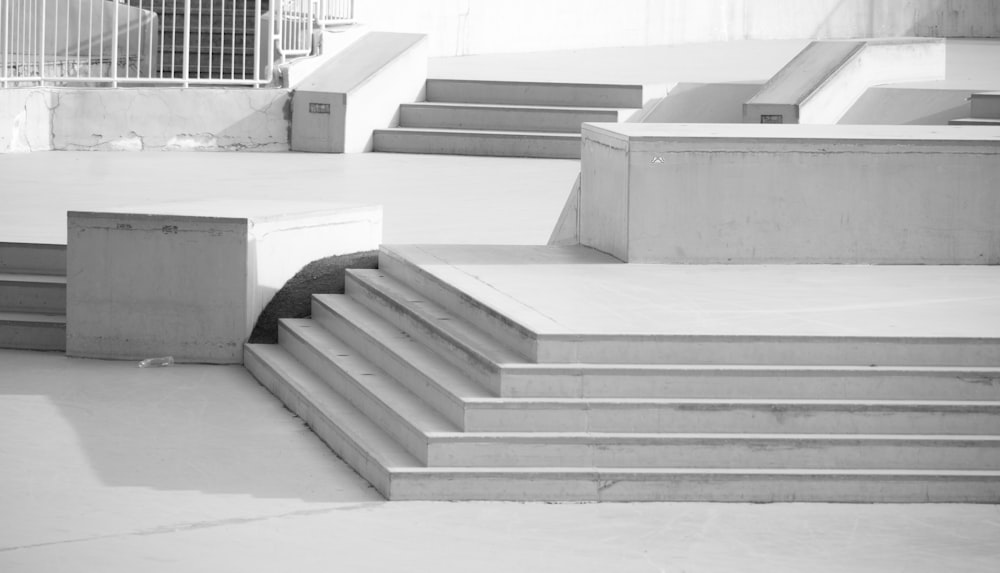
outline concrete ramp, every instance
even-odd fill
[[[292,107],[291,150],[297,151],[336,153],[369,151],[372,147],[372,134],[375,129],[391,127],[398,122],[398,109],[400,102],[422,101],[427,70],[426,35],[418,34],[372,32],[357,40],[337,56],[323,65],[293,92]]]
[[[945,42],[940,39],[914,38],[850,41],[821,41],[813,42],[774,76],[754,97],[743,105],[743,123],[774,123],[833,124],[838,122],[868,88],[879,85],[903,82],[945,80]]]

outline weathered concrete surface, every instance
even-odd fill
[[[1000,264],[1000,200],[993,185],[1000,175],[1000,129],[983,127],[707,125],[669,124],[585,124],[581,181],[580,242],[632,263],[747,263]]]
[[[50,90],[35,88],[10,88],[0,90],[0,153],[42,151],[51,150],[51,134],[53,99]]]
[[[283,89],[205,88],[46,88],[0,89],[0,152],[60,150],[65,151],[145,151],[154,150],[177,151],[284,151],[288,150],[289,104],[288,91]]]
[[[67,355],[101,358],[128,359],[171,355],[182,362],[243,363],[243,347],[262,309],[280,288],[307,263],[324,256],[372,250],[381,242],[381,207],[270,201],[196,201],[188,203],[164,204],[104,212],[70,212],[68,218]]]

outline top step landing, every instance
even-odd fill
[[[531,361],[542,363],[611,363],[910,366],[1000,366],[1000,267],[807,265],[630,265],[586,247],[408,245],[381,247],[380,269],[481,329]]]

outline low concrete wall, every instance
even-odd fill
[[[585,124],[579,211],[580,242],[632,263],[772,263],[1000,264],[1000,198],[994,186],[1000,178],[1000,128],[895,126],[813,126],[638,124]]]
[[[510,0],[503,2],[492,0],[356,0],[355,17],[376,29],[426,33],[430,35],[430,56],[439,56],[646,45],[753,39],[809,39],[917,36],[940,37],[1000,37],[1000,3],[987,0],[623,0]]]
[[[70,212],[68,216],[67,285],[67,355],[119,359],[136,359],[171,355],[181,362],[242,363],[244,346],[261,311],[279,289],[307,263],[326,256],[376,249],[381,240],[382,221],[381,207],[267,201],[204,201],[156,205],[105,212]]]
[[[814,41],[784,67],[755,95],[743,107],[743,122],[748,123],[779,123],[830,124],[837,123],[870,87],[895,83],[945,80],[946,48],[944,39],[918,38],[901,38],[888,40],[848,41]]]
[[[287,151],[289,147],[288,91],[283,89],[157,88],[14,88],[0,91],[0,152],[59,150],[131,151],[152,150]]]

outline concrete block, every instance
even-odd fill
[[[985,127],[688,125],[678,124],[587,124],[584,129],[580,218],[580,242],[631,263],[747,263],[1000,264],[1000,202],[991,183],[1000,177],[1000,130]]]
[[[427,71],[426,36],[418,34],[374,32],[363,36],[317,70],[293,92],[291,147],[293,151],[338,153],[370,151],[372,147],[372,133],[375,129],[389,127],[397,124],[399,103],[418,101],[423,97]]]
[[[102,212],[70,212],[68,219],[67,354],[96,358],[135,359],[172,354],[180,362],[243,363],[243,346],[264,306],[283,284],[307,263],[326,256],[375,249],[381,238],[381,207],[269,201],[206,201],[170,203]]]

